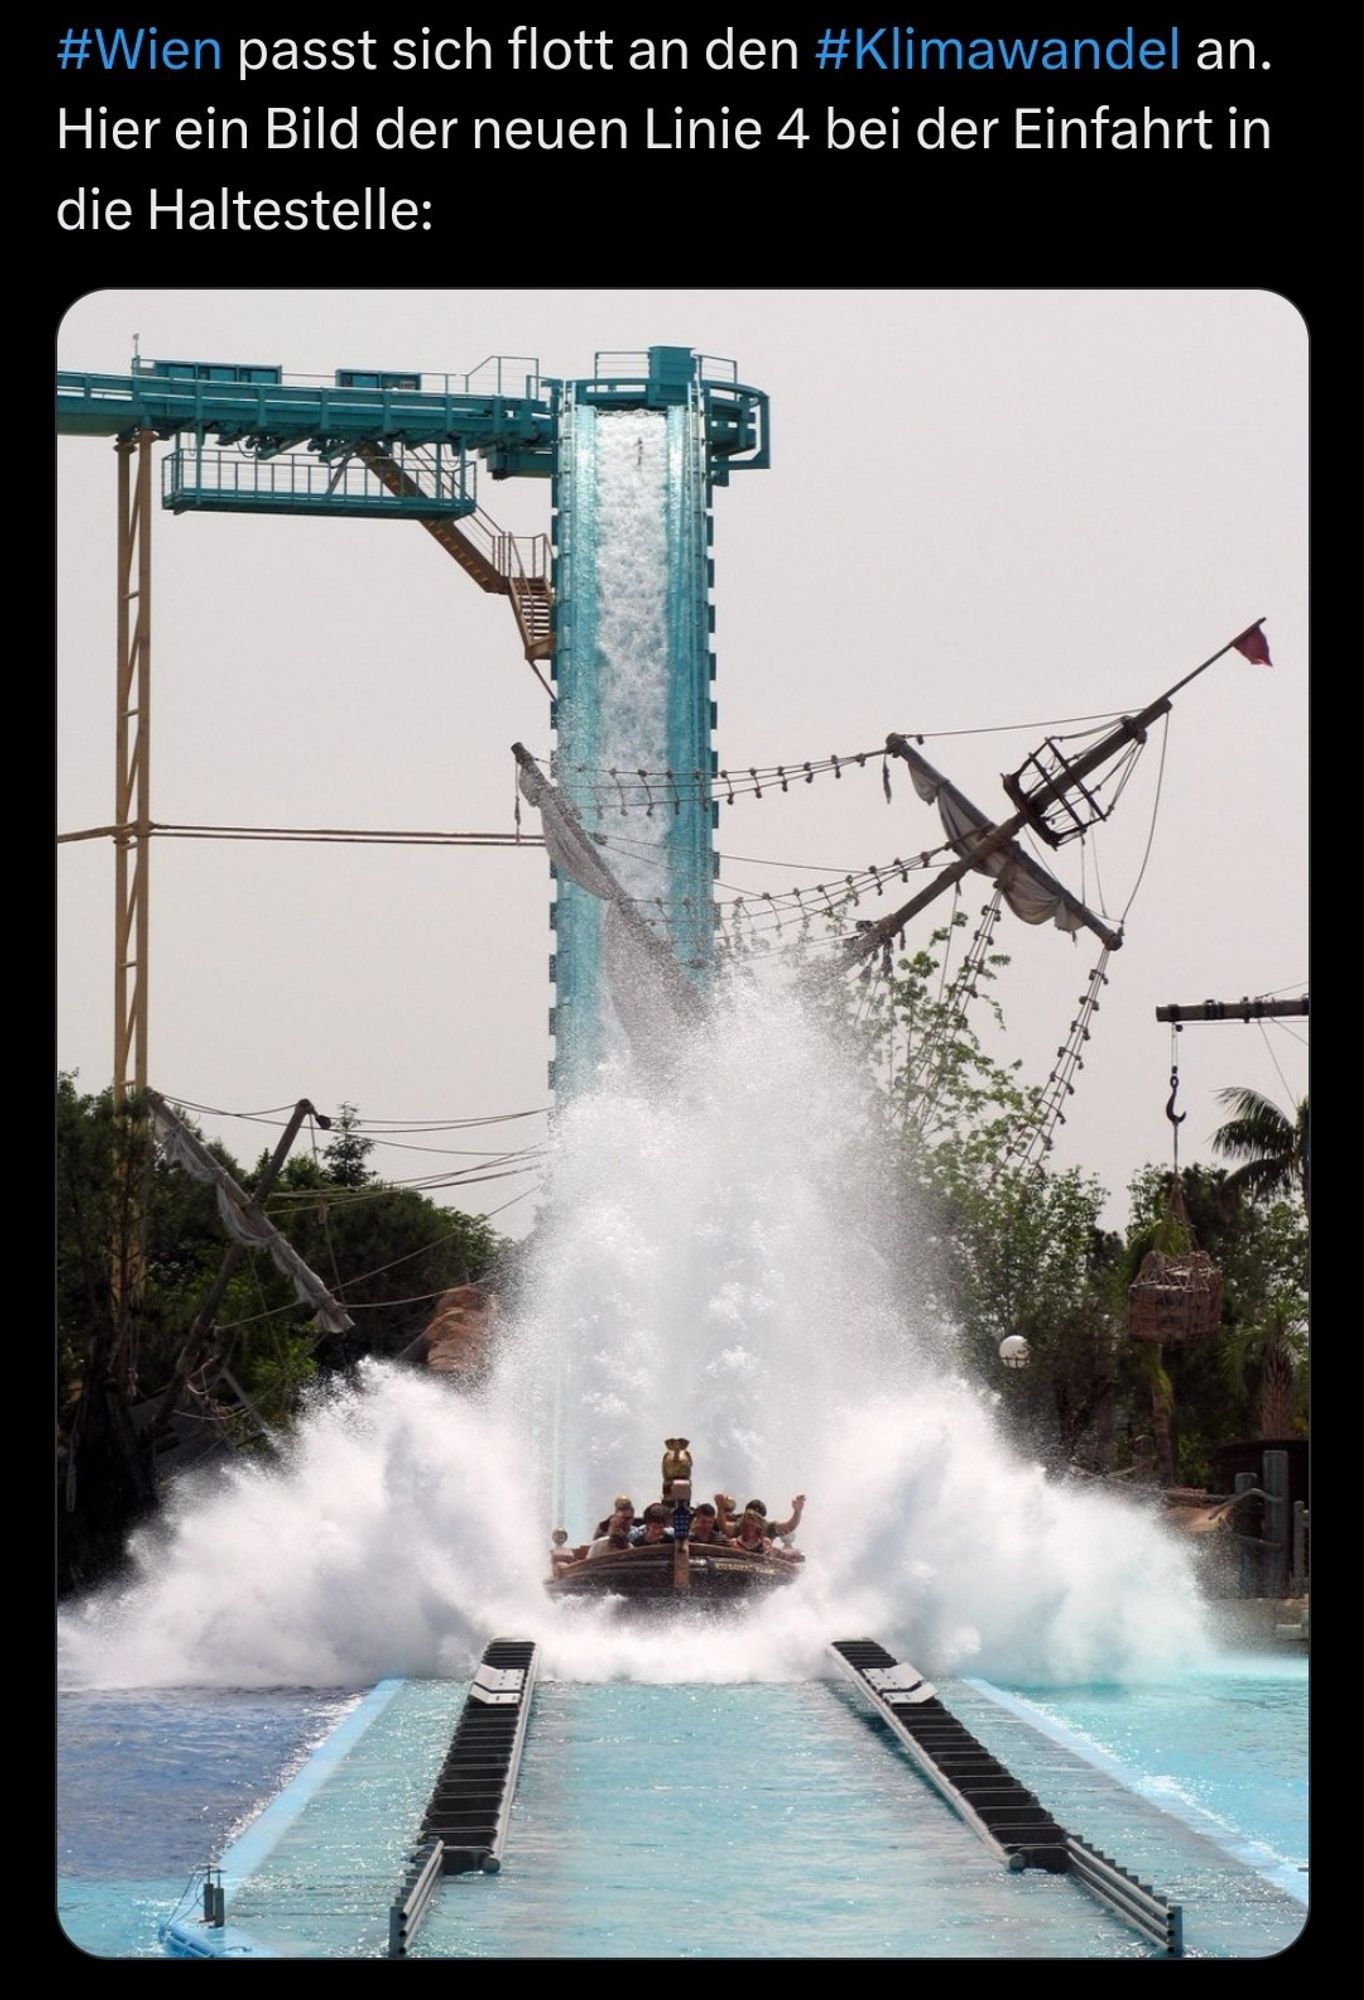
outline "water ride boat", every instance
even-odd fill
[[[802,1570],[799,1555],[721,1538],[691,1539],[696,1514],[691,1503],[691,1459],[685,1439],[667,1439],[663,1467],[663,1501],[647,1511],[646,1519],[667,1510],[668,1533],[660,1538],[602,1551],[589,1558],[584,1550],[575,1558],[566,1550],[556,1556],[554,1573],[545,1586],[552,1597],[621,1595],[637,1605],[713,1605],[761,1596],[794,1583]]]
[[[633,1600],[716,1603],[764,1594],[797,1581],[801,1566],[787,1558],[731,1548],[695,1545],[682,1538],[649,1546],[637,1546],[564,1567],[545,1587],[553,1597],[619,1594]]]

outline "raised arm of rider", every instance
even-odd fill
[[[782,1523],[769,1523],[769,1534],[774,1535],[785,1535],[793,1533],[799,1525],[806,1501],[805,1494],[799,1494],[791,1501],[792,1513],[790,1519]]]

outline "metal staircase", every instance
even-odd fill
[[[421,520],[428,533],[485,592],[509,596],[527,661],[549,658],[553,649],[553,598],[548,572],[548,538],[544,534],[519,537],[504,531],[478,507],[459,525],[447,515]],[[400,499],[420,501],[425,488],[407,467],[415,462],[420,466],[421,453],[409,452],[404,464],[378,444],[360,443],[354,453],[388,492]]]
[[[547,573],[548,560],[547,537],[521,538],[545,545],[538,572],[529,572],[521,567],[518,553],[516,567],[509,573],[509,585],[513,611],[521,634],[525,658],[532,662],[551,657],[553,650],[553,592]],[[519,538],[506,537],[515,546]]]

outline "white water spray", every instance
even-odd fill
[[[280,1466],[242,1466],[181,1489],[160,1526],[136,1538],[134,1578],[63,1618],[63,1662],[72,1681],[106,1684],[360,1684],[387,1673],[463,1673],[494,1632],[541,1639],[546,1671],[581,1678],[757,1680],[818,1674],[829,1639],[871,1632],[932,1674],[964,1669],[1037,1681],[1167,1674],[1207,1650],[1189,1556],[1129,1501],[1055,1484],[1010,1449],[900,1276],[908,1260],[881,1255],[890,1177],[855,1116],[866,1082],[787,993],[736,982],[688,1046],[670,1046],[667,1088],[633,1074],[617,1037],[595,1088],[563,1109],[555,1136],[551,1202],[489,1394],[478,1403],[390,1367],[314,1402]],[[795,1491],[811,1496],[800,1543],[808,1559],[798,1583],[725,1617],[634,1623],[619,1601],[548,1601],[548,1494],[564,1493],[570,1539],[583,1538],[622,1488],[641,1506],[655,1497],[663,1438],[691,1438],[699,1496],[722,1487],[781,1516]],[[629,771],[666,762],[666,430],[647,411],[600,422],[601,760]],[[638,840],[611,854],[630,893],[646,900],[660,893],[662,823],[634,817]]]
[[[62,1621],[67,1676],[85,1684],[360,1684],[388,1672],[461,1674],[495,1631],[539,1638],[547,1672],[583,1679],[793,1679],[822,1672],[827,1640],[869,1631],[931,1673],[965,1670],[1039,1682],[1167,1675],[1206,1653],[1203,1616],[1186,1551],[1129,1501],[1052,1481],[1002,1441],[986,1401],[955,1374],[865,1233],[876,1163],[845,1119],[855,1080],[790,996],[738,991],[682,1059],[665,1097],[646,1093],[622,1070],[566,1111],[557,1134],[551,1217],[536,1239],[525,1298],[507,1329],[495,1382],[482,1403],[390,1366],[369,1368],[362,1386],[318,1398],[280,1466],[238,1466],[185,1490],[162,1527],[138,1537],[134,1581],[93,1599]],[[580,1494],[569,1535],[582,1537],[623,1486],[641,1506],[655,1496],[663,1437],[691,1438],[698,1490],[763,1496],[774,1515],[806,1490],[805,1569],[797,1584],[732,1616],[635,1623],[620,1601],[551,1603],[542,1590],[548,1543],[542,1390],[561,1356],[567,1367],[563,1446]]]

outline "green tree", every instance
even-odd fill
[[[213,1191],[154,1157],[147,1129],[132,1103],[116,1114],[111,1092],[81,1093],[74,1075],[59,1075],[56,1100],[56,1261],[58,1428],[58,1559],[63,1588],[87,1584],[119,1559],[128,1528],[156,1504],[154,1464],[145,1418],[147,1397],[167,1380],[186,1331],[222,1255],[223,1239]],[[135,1311],[115,1312],[111,1275],[114,1253],[134,1237],[142,1244],[142,1274]]]
[[[60,1388],[65,1402],[80,1390],[93,1337],[112,1338],[111,1249],[122,1224],[125,1196],[114,1167],[116,1124],[110,1091],[82,1095],[73,1075],[58,1078],[56,1117],[57,1326]],[[131,1110],[120,1115],[134,1125],[133,1164],[145,1187],[144,1278],[137,1323],[129,1335],[134,1349],[127,1383],[134,1396],[164,1382],[199,1302],[218,1267],[225,1241],[213,1190],[152,1155],[150,1143]],[[221,1146],[209,1148],[234,1175],[241,1171]]]
[[[344,1104],[337,1119],[334,1138],[319,1155],[299,1152],[286,1163],[266,1200],[266,1214],[352,1315],[354,1328],[341,1334],[318,1333],[305,1307],[293,1307],[290,1284],[261,1259],[257,1273],[258,1313],[245,1329],[241,1381],[268,1414],[282,1419],[311,1375],[349,1367],[366,1355],[391,1356],[401,1352],[426,1327],[441,1291],[484,1278],[503,1250],[502,1238],[481,1219],[437,1204],[421,1191],[386,1184],[367,1164],[375,1142],[364,1134],[356,1106]],[[270,1155],[264,1150],[244,1185],[254,1187]]]
[[[990,989],[1009,958],[991,947],[992,923],[988,904],[969,939],[963,911],[932,935],[927,947],[871,971],[853,1000],[853,1030],[882,1089],[883,1122],[891,1135],[914,1226],[920,1279],[929,1287],[925,1303],[956,1322],[973,1372],[1006,1395],[1008,1412],[1040,1454],[1066,1463],[1077,1457],[1101,1468],[1111,1454],[1120,1242],[1100,1227],[1106,1193],[1095,1178],[1076,1168],[1057,1172],[1021,1163],[1040,1111],[1040,1091],[1023,1083],[1019,1061],[1003,1062],[985,1048],[975,1022],[1004,1033],[1004,1013]],[[1030,1366],[1006,1377],[998,1357],[999,1342],[1013,1332],[1029,1341]]]
[[[1240,1162],[1224,1183],[1228,1192],[1242,1192],[1265,1199],[1300,1192],[1305,1213],[1310,1214],[1310,1143],[1308,1098],[1304,1097],[1297,1106],[1291,1121],[1274,1102],[1249,1087],[1232,1087],[1218,1092],[1219,1101],[1234,1114],[1212,1136],[1213,1149],[1225,1158]]]
[[[119,1558],[129,1526],[156,1502],[148,1421],[228,1248],[213,1189],[155,1155],[135,1109],[115,1115],[110,1092],[82,1094],[73,1075],[58,1079],[56,1114],[58,1469],[61,1500],[59,1551],[63,1587],[86,1585]],[[351,1311],[356,1326],[343,1336],[319,1336],[309,1307],[297,1304],[290,1284],[261,1253],[249,1252],[232,1277],[216,1316],[217,1341],[201,1376],[201,1414],[253,1439],[257,1434],[221,1370],[228,1369],[269,1425],[287,1423],[308,1380],[371,1354],[396,1354],[422,1330],[442,1289],[484,1276],[503,1246],[486,1222],[437,1205],[418,1191],[385,1186],[365,1164],[373,1143],[359,1129],[354,1107],[344,1107],[338,1138],[318,1160],[301,1154],[287,1163],[265,1204],[272,1220]],[[125,1358],[115,1373],[110,1365],[118,1340],[111,1290],[111,1246],[136,1203],[114,1163],[118,1145],[124,1145],[144,1191],[144,1274],[139,1311],[122,1336]],[[248,1175],[216,1143],[208,1149],[250,1191],[268,1160],[267,1150]]]
[[[1261,1203],[1300,1192],[1305,1216],[1310,1215],[1310,1138],[1308,1098],[1300,1100],[1291,1122],[1274,1102],[1248,1087],[1222,1090],[1218,1098],[1234,1115],[1213,1134],[1213,1147],[1225,1157],[1240,1162],[1224,1183],[1226,1193]],[[1295,1376],[1306,1339],[1305,1305],[1290,1287],[1279,1286],[1261,1301],[1249,1321],[1252,1357],[1259,1362],[1259,1436],[1266,1438],[1288,1437],[1294,1420]]]
[[[1207,1338],[1165,1347],[1162,1359],[1174,1405],[1173,1444],[1176,1475],[1194,1484],[1212,1477],[1214,1448],[1252,1436],[1289,1436],[1300,1426],[1306,1347],[1307,1227],[1298,1202],[1229,1198],[1225,1171],[1197,1164],[1181,1171],[1181,1190],[1193,1233],[1223,1274],[1221,1327]],[[1130,1281],[1153,1242],[1169,1182],[1169,1169],[1151,1165],[1140,1170],[1131,1183],[1131,1211],[1123,1280]],[[1150,1342],[1127,1341],[1121,1379],[1134,1394],[1150,1392]],[[1271,1356],[1276,1339],[1285,1346],[1293,1364],[1285,1403],[1283,1378]],[[1266,1421],[1281,1422],[1286,1406],[1291,1412],[1290,1430],[1265,1429]]]
[[[971,1147],[946,1137],[919,1160],[919,1206],[934,1218],[948,1297],[980,1376],[994,1384],[1000,1381],[999,1343],[1007,1334],[1021,1334],[1029,1343],[1030,1365],[1004,1382],[1011,1410],[1040,1454],[1066,1462],[1081,1460],[1092,1469],[1105,1469],[1111,1457],[1119,1242],[1100,1226],[1106,1193],[1096,1178],[1076,1169],[1052,1172],[1018,1168],[987,1174]]]
[[[344,1101],[333,1124],[333,1135],[323,1152],[327,1178],[337,1187],[360,1188],[375,1178],[365,1162],[374,1148],[374,1141],[360,1132],[357,1106]]]

